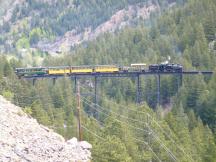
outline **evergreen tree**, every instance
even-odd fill
[[[93,153],[94,161],[107,162],[131,162],[132,160],[130,156],[128,154],[125,146],[119,138],[115,136],[110,136],[108,135],[105,139],[105,141],[103,141],[97,144],[93,150]],[[114,148],[116,149],[113,149]]]
[[[34,101],[36,102],[33,102],[31,106],[32,112],[32,116],[38,120],[38,122],[45,125],[49,125],[50,124],[50,120],[48,115],[47,115],[46,111],[44,111],[39,101]]]

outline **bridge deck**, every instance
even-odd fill
[[[174,72],[153,72],[147,71],[145,72],[115,72],[109,73],[105,72],[101,73],[79,73],[73,74],[73,73],[69,75],[50,75],[44,74],[46,75],[29,76],[23,76],[23,78],[28,79],[32,79],[49,78],[54,78],[69,77],[73,77],[71,78],[78,77],[135,77],[139,75],[181,75],[179,74],[186,75],[195,75],[199,74],[208,75],[212,75],[213,73],[213,71],[192,71]]]

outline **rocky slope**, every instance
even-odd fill
[[[12,0],[8,2],[7,3],[7,4],[2,5],[4,4],[0,5],[3,6],[7,9],[5,9],[5,13],[2,19],[0,19],[0,24],[2,24],[2,23],[10,20],[12,16],[14,10],[16,6],[17,5],[24,2],[24,0]],[[3,3],[2,1],[1,3]],[[5,1],[4,3],[6,3]]]
[[[143,22],[143,20],[149,20],[151,13],[159,13],[179,3],[175,0],[137,0],[129,1],[131,0],[108,1],[98,0],[100,1],[88,0],[75,1],[73,0],[64,0],[60,1],[56,0],[12,0],[4,1],[0,0],[0,24],[0,53],[6,53],[15,52],[22,53],[23,49],[27,49],[29,53],[36,50],[47,52],[50,54],[55,54],[67,52],[81,43],[93,40],[104,33],[111,32],[115,32],[122,29],[127,26],[131,27]]]
[[[107,32],[111,32],[111,33],[121,29],[127,26],[130,26],[137,22],[140,19],[145,20],[149,18],[151,13],[161,9],[160,8],[159,6],[152,3],[146,4],[140,3],[135,5],[131,5],[124,9],[120,10],[114,14],[113,15],[109,20],[99,25],[96,29],[92,30],[92,28],[91,27],[85,28],[85,31],[81,32],[77,32],[75,29],[71,31],[66,32],[63,37],[61,37],[57,39],[53,42],[48,42],[40,41],[36,47],[41,50],[47,52],[51,54],[62,52],[66,52],[70,50],[72,46],[73,47],[83,42],[95,39],[100,35],[105,33]]]
[[[90,161],[91,155],[90,150],[92,146],[85,141],[77,142],[77,138],[72,138],[71,140],[65,141],[64,138],[46,127],[38,124],[36,120],[30,117],[23,112],[20,107],[18,107],[5,100],[1,95],[0,97],[0,157],[0,161],[36,161],[34,162],[49,161],[81,161],[85,162]]]

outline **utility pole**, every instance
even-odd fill
[[[146,133],[148,133],[147,138],[149,146],[151,142],[151,135],[152,133],[150,127],[151,121],[150,120],[151,118],[149,114],[147,112],[147,117],[146,115],[147,119],[146,117],[147,121],[146,123],[148,132]]]
[[[34,77],[33,82],[33,86],[35,86],[36,80]]]
[[[79,141],[82,141],[82,134],[81,121],[81,117],[80,110],[81,106],[80,101],[80,84],[78,80],[78,82],[77,85],[78,83],[77,90],[77,112],[78,118],[77,116],[78,120],[78,129],[79,137]]]
[[[159,107],[160,105],[160,74],[158,74],[157,81],[157,103]]]

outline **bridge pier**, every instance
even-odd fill
[[[96,105],[98,101],[97,94],[97,90],[98,78],[96,75],[94,78],[94,102]],[[74,77],[74,93],[78,92],[77,91],[77,87],[78,77]]]
[[[36,83],[36,79],[34,77],[33,81],[33,85],[34,87]]]
[[[96,75],[94,78],[94,102],[95,108],[97,108],[98,100],[97,94],[98,88],[97,86],[98,82],[98,78]],[[98,120],[99,114],[95,109],[94,114],[94,115]]]
[[[54,86],[56,82],[56,78],[53,78],[53,84]]]
[[[136,103],[139,104],[140,104],[141,100],[140,101],[141,95],[141,88],[140,84],[141,86],[140,79],[140,74],[137,74],[137,83],[136,96]]]
[[[95,87],[94,92],[94,103],[97,104],[97,77],[95,75],[94,82],[94,89]]]
[[[183,76],[182,74],[178,74],[174,77],[177,77],[177,90],[182,86],[182,82]]]
[[[183,73],[179,74],[180,82],[180,86],[182,86],[183,82],[183,74],[181,74]]]
[[[74,77],[74,93],[76,93],[77,89],[77,77]]]

